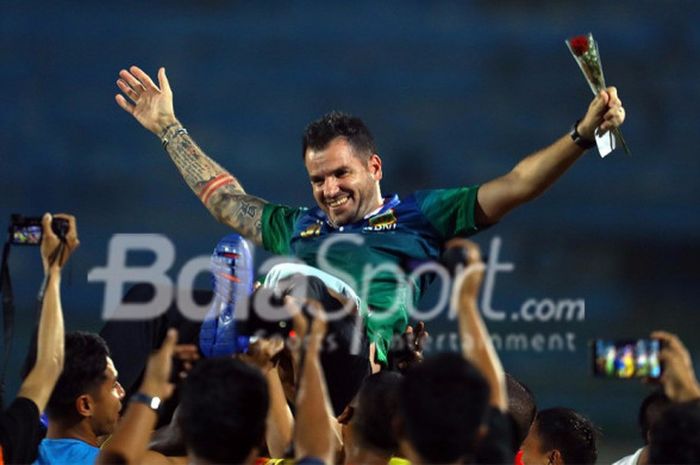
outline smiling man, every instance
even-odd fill
[[[593,147],[594,130],[608,131],[621,125],[626,116],[614,86],[602,91],[591,103],[583,118],[575,123],[571,131],[548,146],[525,158],[506,174],[483,184],[460,188],[419,191],[403,199],[395,195],[383,196],[380,187],[382,164],[370,132],[359,118],[336,112],[329,113],[307,126],[303,141],[303,157],[317,208],[289,208],[267,202],[246,192],[236,178],[205,154],[175,117],[172,92],[163,67],[158,72],[158,85],[140,68],[133,66],[127,70],[121,70],[116,84],[123,93],[116,96],[117,104],[158,137],[187,183],[215,218],[255,243],[276,254],[290,254],[343,280],[359,293],[368,336],[375,346],[377,359],[385,364],[392,336],[405,330],[411,305],[416,304],[430,279],[420,265],[437,260],[443,243],[449,238],[470,235],[499,221],[507,212],[541,194],[573,164],[587,149]]]

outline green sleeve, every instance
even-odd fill
[[[275,204],[269,203],[264,206],[261,222],[262,241],[264,249],[273,253],[283,255],[290,253],[290,243],[294,230],[295,224],[301,214],[305,212],[307,208],[293,208]]]
[[[421,211],[433,226],[445,239],[457,236],[469,236],[479,231],[475,221],[475,215],[479,185],[448,189],[426,190],[416,192],[415,197]]]

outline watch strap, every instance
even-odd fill
[[[575,144],[585,150],[589,149],[595,146],[596,144],[595,140],[590,140],[585,138],[578,133],[577,127],[581,120],[579,118],[573,125],[569,134]]]
[[[131,402],[141,403],[146,405],[154,411],[157,412],[161,404],[161,399],[156,396],[150,396],[143,393],[137,392],[131,396],[130,401]]]

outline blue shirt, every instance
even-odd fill
[[[40,442],[38,457],[32,465],[92,465],[96,462],[100,449],[77,439],[51,439],[45,438]]]

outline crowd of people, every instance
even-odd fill
[[[61,269],[79,243],[75,218],[58,214],[70,224],[65,237],[58,237],[51,229],[52,215],[44,215],[41,250],[46,278],[35,351],[28,357],[28,370],[17,397],[0,420],[1,463],[72,464],[230,464],[335,464],[468,463],[536,465],[593,464],[598,460],[599,431],[589,418],[565,406],[539,408],[528,385],[505,372],[479,310],[478,299],[485,268],[478,245],[465,238],[500,221],[505,214],[542,193],[594,144],[595,134],[619,127],[626,117],[615,87],[599,93],[569,133],[523,160],[502,177],[471,187],[418,191],[404,199],[381,194],[382,163],[369,130],[360,119],[334,111],[310,124],[304,132],[302,154],[317,207],[310,209],[273,204],[247,193],[237,179],[202,151],[175,116],[172,91],[164,69],[159,69],[157,86],[143,70],[133,67],[119,73],[117,103],[157,136],[185,180],[209,211],[244,238],[277,254],[294,255],[298,261],[277,265],[244,302],[275,304],[292,326],[283,333],[258,334],[232,346],[230,353],[203,352],[198,344],[199,324],[185,321],[174,308],[156,319],[132,322],[107,322],[100,334],[71,331],[64,334],[60,296]],[[643,401],[639,414],[644,446],[619,462],[625,464],[700,463],[700,390],[687,349],[675,335],[658,330],[650,335],[661,342],[659,390]],[[429,335],[423,322],[409,322],[409,310],[430,283],[429,273],[408,274],[438,259],[445,250],[457,251],[449,305],[456,313],[462,351],[424,355],[422,347]],[[208,336],[238,340],[237,328],[229,322],[236,305],[217,305],[205,323]],[[241,283],[235,271],[237,253],[223,246],[215,258],[229,268],[216,270],[222,283]],[[124,299],[142,299],[144,286],[134,286]],[[227,301],[226,285],[213,298]],[[370,279],[363,275],[369,267],[374,270]],[[395,269],[405,270],[403,281]]]
[[[477,306],[484,267],[477,244],[464,239],[451,244],[464,250],[465,264],[455,278],[451,304],[457,311],[462,352],[436,354],[423,359],[418,342],[407,333],[410,357],[393,369],[383,366],[363,379],[356,394],[339,415],[334,412],[321,359],[330,330],[327,314],[321,302],[287,295],[282,305],[292,317],[294,345],[278,337],[256,339],[245,353],[227,357],[200,358],[190,345],[178,343],[178,330],[168,329],[157,350],[149,357],[127,406],[123,405],[128,387],[123,387],[106,341],[96,333],[63,330],[60,291],[61,270],[78,244],[75,220],[69,215],[70,233],[62,241],[50,230],[51,215],[44,216],[44,240],[40,249],[47,282],[37,334],[36,357],[29,360],[31,366],[14,401],[3,414],[0,428],[3,463],[73,464],[240,463],[359,464],[392,463],[593,464],[597,461],[599,430],[586,416],[566,407],[539,409],[530,388],[504,371]],[[618,464],[698,463],[700,459],[700,384],[694,374],[690,355],[678,337],[658,330],[650,335],[663,342],[660,357],[665,367],[657,389],[642,402],[638,419],[644,446]],[[168,415],[159,407],[176,392],[177,408]],[[282,354],[289,351],[289,366],[283,369]],[[43,429],[39,414],[46,412],[48,427]],[[161,428],[156,430],[160,416],[169,416]]]

